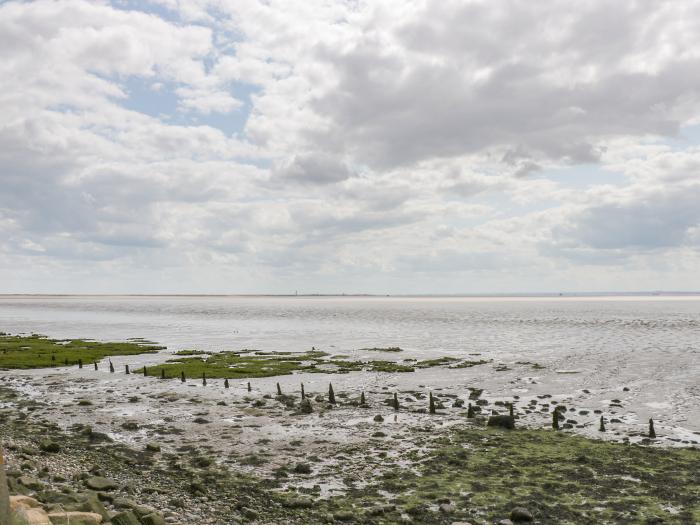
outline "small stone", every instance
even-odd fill
[[[306,463],[299,463],[294,467],[294,472],[300,474],[311,474],[312,470],[310,465]]]
[[[381,415],[377,414],[379,415],[374,416],[374,418],[373,418],[375,422],[383,422],[384,420],[384,419]]]
[[[154,452],[160,452],[161,448],[160,444],[153,442],[149,443],[147,443],[146,448],[147,451]]]
[[[511,520],[516,523],[532,522],[535,519],[530,511],[522,507],[516,507],[511,510],[510,517]]]
[[[57,443],[53,441],[43,441],[40,445],[40,449],[45,452],[50,453],[58,453],[60,450],[60,445]]]
[[[453,504],[449,503],[441,503],[439,507],[440,512],[447,514],[451,514],[451,513],[455,512],[455,507]]]

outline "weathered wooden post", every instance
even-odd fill
[[[509,403],[509,413],[510,417],[514,418],[514,408],[513,403]]]
[[[228,387],[230,387],[228,378],[225,378],[224,385],[225,388],[228,389],[230,388]]]
[[[186,382],[185,372],[183,371],[181,371],[181,382],[184,383]],[[165,375],[164,369],[162,369],[162,376],[164,379],[164,373]]]
[[[281,387],[279,383],[276,383],[277,393],[278,396],[282,396],[282,392]]]
[[[305,392],[304,385],[305,384],[301,383],[301,400],[303,401],[305,398]]]
[[[656,437],[656,435],[654,427],[654,423],[652,418],[650,418],[649,421],[649,433],[648,437],[651,439],[655,439]]]
[[[331,383],[329,383],[329,392],[328,397],[329,403],[334,404],[336,404],[336,401],[333,388]]]
[[[144,364],[143,371],[143,376],[146,377],[148,376],[148,371],[146,366]]]
[[[435,414],[436,412],[436,408],[433,395],[431,391],[429,394],[429,413],[431,414]]]
[[[203,372],[202,375],[202,386],[206,386],[207,384],[205,372]]]
[[[557,410],[554,410],[552,414],[552,427],[555,431],[560,429],[559,424],[559,414]]]
[[[599,431],[601,432],[605,432],[606,430],[605,428],[604,419],[602,415],[600,416],[600,420]]]
[[[130,374],[129,366],[127,363],[125,366],[125,374],[128,375]]]
[[[165,369],[161,368],[161,379],[166,379],[166,376]]]
[[[474,418],[475,416],[474,409],[471,403],[469,403],[468,406],[467,418]]]
[[[10,525],[10,512],[9,493],[5,469],[4,458],[2,447],[0,447],[0,525]]]
[[[82,359],[79,359],[78,361],[78,365],[79,369],[82,369],[83,367]]]
[[[394,392],[393,400],[394,410],[397,411],[399,410],[399,403],[398,396],[396,392]]]
[[[251,384],[250,382],[247,382],[247,391],[250,392],[252,391]]]
[[[113,364],[110,359],[109,362],[110,373],[114,373],[115,371]]]
[[[361,393],[360,401],[360,405],[365,405],[366,403],[365,393],[363,390]]]
[[[94,363],[94,370],[97,371],[98,369],[98,365],[96,361]]]

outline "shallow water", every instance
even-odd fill
[[[303,351],[313,347],[330,352],[388,359],[420,358],[450,355],[492,360],[491,364],[456,370],[433,368],[410,374],[379,374],[357,373],[332,378],[342,388],[442,389],[460,394],[469,386],[483,387],[491,398],[510,399],[514,394],[524,399],[547,393],[585,409],[608,409],[612,399],[621,399],[624,409],[616,410],[629,429],[643,428],[648,417],[654,417],[668,436],[684,439],[698,439],[692,432],[700,431],[700,297],[471,298],[315,297],[0,297],[0,331],[15,333],[40,333],[53,337],[80,337],[111,341],[140,336],[168,346],[169,352],[189,347],[207,350],[236,350],[244,348],[285,351]],[[361,348],[400,346],[405,352],[378,356]],[[131,364],[162,360],[162,356],[114,358],[115,363],[128,358]],[[328,380],[325,376],[313,375],[303,380],[311,385]],[[299,378],[281,378],[282,384],[297,385]],[[256,380],[263,387],[278,379]],[[537,371],[530,363],[537,362],[546,368]],[[505,363],[507,370],[494,370]]]

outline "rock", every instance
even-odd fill
[[[241,515],[248,520],[253,521],[257,520],[259,516],[258,512],[252,509],[245,507],[244,507],[240,509]]]
[[[153,513],[146,515],[141,519],[142,525],[165,525],[166,523],[164,517],[157,513]]]
[[[90,478],[86,481],[86,485],[91,489],[97,491],[102,491],[113,490],[117,488],[117,483],[113,480],[99,476],[95,476]]]
[[[309,414],[313,412],[313,408],[310,401],[306,398],[301,401],[301,402],[299,406],[299,411],[304,414]]]
[[[74,511],[70,512],[53,512],[48,515],[53,525],[98,525],[102,522],[102,518],[99,514],[88,512],[81,512]]]
[[[514,418],[508,415],[497,415],[495,416],[490,416],[486,425],[490,427],[495,427],[509,429],[515,429]]]
[[[294,472],[300,474],[311,474],[312,470],[310,465],[306,463],[299,463],[294,467]]]
[[[149,443],[147,443],[146,448],[147,451],[154,452],[160,452],[161,448],[160,444],[153,442]]]
[[[439,511],[445,514],[449,514],[454,513],[456,509],[454,505],[450,503],[443,503],[439,505]]]
[[[97,514],[101,516],[104,522],[109,521],[110,516],[107,510],[103,504],[99,499],[97,494],[90,494],[83,500],[79,510],[92,513]]]
[[[23,475],[18,478],[18,482],[22,485],[32,490],[38,491],[42,489],[45,485],[39,480],[31,476]]]
[[[60,445],[57,443],[53,441],[47,440],[48,441],[43,441],[40,445],[40,449],[45,452],[50,453],[58,453],[60,450]]]
[[[310,498],[302,497],[298,498],[288,498],[282,502],[283,506],[288,508],[299,509],[312,508],[315,502]]]
[[[17,495],[13,496],[10,496],[10,510],[13,512],[21,508],[25,509],[41,507],[41,503],[40,503],[35,499],[31,497],[23,495]]]
[[[333,518],[335,521],[339,521],[344,522],[351,521],[355,518],[355,514],[351,511],[348,510],[344,511],[340,511],[336,512],[333,514]]]
[[[52,525],[48,515],[42,508],[31,508],[27,509],[21,508],[14,513],[14,519],[12,523],[19,523],[23,525]]]
[[[516,507],[511,510],[510,517],[511,520],[516,523],[532,522],[535,519],[530,511],[522,507]]]
[[[138,520],[134,514],[130,511],[126,511],[113,516],[111,521],[113,525],[140,525]]]
[[[502,519],[497,522],[497,525],[513,525],[513,522],[509,519]]]
[[[374,418],[373,418],[375,422],[383,422],[384,420],[384,419],[381,415],[377,414],[379,415],[374,416]]]
[[[129,431],[134,431],[138,430],[139,427],[137,423],[132,421],[129,421],[122,423],[121,428],[122,428]]]

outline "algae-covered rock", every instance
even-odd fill
[[[496,415],[494,416],[490,416],[486,425],[490,427],[495,427],[509,429],[514,429],[515,425],[514,418],[508,415]]]
[[[164,517],[157,513],[152,513],[145,516],[141,518],[142,525],[165,525],[166,523]]]
[[[118,485],[114,480],[106,478],[99,476],[89,477],[85,484],[91,489],[97,491],[103,491],[112,490],[116,489]]]
[[[111,521],[113,525],[141,525],[138,520],[135,514],[131,511],[128,511],[117,514],[114,518],[113,516]]]
[[[47,441],[43,441],[40,445],[40,449],[45,452],[50,453],[56,453],[60,452],[60,446],[59,444],[55,442],[50,440],[45,440]]]
[[[532,514],[528,509],[521,507],[516,507],[511,510],[510,519],[515,523],[522,523],[531,522],[535,519]]]

